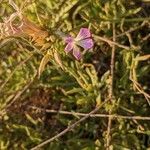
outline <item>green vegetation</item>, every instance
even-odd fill
[[[97,150],[101,149],[128,150],[137,150],[150,149],[150,48],[149,42],[150,36],[150,20],[149,16],[150,12],[150,2],[142,0],[57,0],[31,0],[27,1],[15,0],[0,0],[0,99],[0,150],[11,150],[30,149],[51,138],[58,134],[65,129],[96,108],[100,108],[94,113],[103,115],[89,117],[58,138],[42,146],[41,149],[50,150]],[[81,28],[90,28],[94,42],[94,47],[84,55],[80,61],[75,60],[70,54],[66,54],[64,50],[66,45],[61,37],[56,34],[57,29],[68,35],[70,34],[76,36]]]

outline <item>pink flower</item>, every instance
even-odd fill
[[[80,47],[81,47],[85,50],[87,50],[93,47],[94,44],[92,39],[91,36],[90,30],[86,28],[81,28],[76,38],[74,38],[71,36],[66,37],[65,40],[65,41],[67,44],[65,48],[66,53],[68,53],[72,51],[73,52],[73,56],[78,60],[82,57],[82,52],[81,54]]]

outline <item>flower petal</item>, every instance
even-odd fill
[[[73,48],[73,43],[71,42],[72,43],[68,43],[65,48],[65,52],[67,52],[67,53],[71,51]]]
[[[79,49],[80,48],[75,45],[73,49],[73,53],[74,57],[78,60],[81,59],[81,53]]]
[[[92,48],[94,45],[94,43],[92,39],[88,38],[89,39],[82,40],[77,42],[77,46],[78,45],[82,47],[87,50],[88,49]]]
[[[81,28],[76,38],[75,39],[76,41],[83,40],[83,39],[91,37],[91,34],[89,29],[87,28]]]
[[[64,38],[66,43],[72,43],[74,40],[74,38],[70,36],[68,36]]]

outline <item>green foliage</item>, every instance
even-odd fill
[[[0,149],[4,150],[7,149],[30,149],[63,130],[80,118],[75,112],[88,113],[108,99],[110,94],[111,77],[110,70],[110,65],[112,45],[108,40],[112,41],[113,31],[112,24],[115,23],[116,37],[116,45],[114,82],[114,98],[113,102],[107,103],[100,109],[98,113],[103,114],[108,114],[110,110],[114,114],[129,116],[149,116],[150,112],[150,78],[150,72],[149,31],[149,2],[128,0],[43,0],[38,0],[23,3],[21,0],[14,0],[15,4],[21,8],[22,15],[32,22],[26,22],[30,29],[25,28],[26,35],[22,34],[14,35],[7,30],[5,30],[11,26],[4,24],[4,18],[9,16],[17,11],[5,0],[2,0],[0,7],[0,71]],[[107,140],[107,126],[108,118],[91,117],[66,134],[62,137],[44,146],[43,149],[50,149],[54,150],[67,149],[76,150],[74,149],[89,150],[105,149],[105,144]],[[112,122],[111,133],[111,142],[110,149],[114,149],[118,150],[125,149],[146,149],[150,148],[150,122],[145,120],[141,120],[114,118]],[[95,35],[106,38],[108,42],[100,41],[93,36],[95,44],[91,52],[86,53],[81,61],[76,61],[71,55],[64,53],[65,44],[55,31],[60,30],[68,34],[77,34],[81,27],[89,27],[93,35]],[[62,110],[73,113],[73,115],[67,115],[56,113],[51,113],[45,112],[45,109],[54,110]],[[118,44],[130,47],[128,49],[119,48]],[[13,23],[16,25],[20,20],[16,18]]]

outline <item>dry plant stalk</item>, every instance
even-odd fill
[[[117,119],[127,119],[131,120],[129,119],[134,120],[150,120],[150,117],[146,116],[142,117],[143,116],[126,116],[115,114],[110,115],[108,114],[101,114],[95,113],[97,114],[91,114],[90,117],[95,118],[107,118],[111,117]],[[48,113],[60,114],[65,115],[71,115],[77,117],[77,116],[79,117],[88,115],[86,114],[88,113],[73,112],[66,111],[60,110],[55,110],[45,109],[34,106],[28,106],[32,109],[35,109],[40,112],[41,111],[46,111]]]
[[[116,48],[115,50],[115,45],[112,46],[111,60],[111,64],[110,69],[111,69],[110,73],[111,73],[110,90],[110,94],[109,92],[110,96],[109,94],[110,98],[110,102],[112,103],[114,99],[114,77],[115,61],[115,52]],[[111,109],[109,112],[110,117],[108,119],[107,133],[106,140],[106,149],[108,150],[110,149],[111,139],[111,134],[110,136],[111,132],[112,119],[111,115],[112,111]],[[115,27],[115,23],[112,24],[113,28],[113,42],[117,41],[116,40],[116,34]]]

